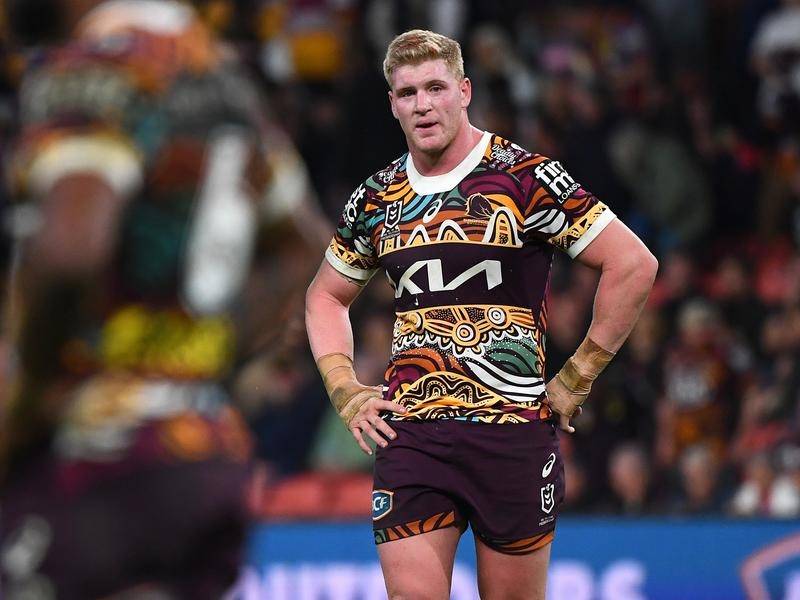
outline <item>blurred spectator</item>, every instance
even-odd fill
[[[638,516],[650,513],[654,510],[654,500],[652,488],[652,477],[649,459],[643,447],[637,443],[625,443],[614,449],[610,456],[608,470],[610,494],[608,499],[602,507],[603,512],[627,516]]]
[[[786,126],[790,133],[798,133],[796,129],[800,97],[800,3],[796,0],[783,0],[782,7],[770,13],[760,22],[752,43],[751,58],[755,70],[761,77],[761,88],[759,92],[759,107],[762,117],[773,126]]]
[[[631,191],[635,210],[646,219],[655,229],[652,239],[656,250],[663,253],[677,247],[691,247],[700,243],[710,223],[711,192],[704,174],[686,147],[673,134],[656,130],[637,123],[629,123],[618,129],[610,140],[610,154],[615,172]]]
[[[734,516],[786,517],[797,516],[800,503],[800,495],[796,483],[796,477],[779,477],[770,454],[760,453],[748,459],[745,466],[742,480],[732,499],[729,509]]]
[[[396,35],[407,30],[417,28],[429,29],[455,39],[463,39],[463,28],[469,12],[468,2],[464,0],[404,0],[400,1],[386,0],[374,0],[366,4],[365,13],[366,24],[365,33],[374,47],[382,52]]]
[[[740,395],[748,382],[747,376],[750,365],[746,357],[738,356],[746,350],[732,342],[723,327],[717,309],[703,300],[693,300],[683,307],[678,318],[678,335],[668,346],[664,365],[663,396],[658,409],[658,426],[657,453],[660,464],[667,467],[673,466],[684,449],[698,443],[706,443],[719,458],[723,459],[737,414]]]
[[[686,302],[702,295],[699,272],[700,266],[696,258],[688,250],[674,249],[665,255],[660,262],[659,276],[650,297],[650,302],[660,313],[666,331],[676,331],[678,314]]]
[[[585,513],[591,511],[593,506],[592,499],[588,486],[588,479],[585,466],[571,453],[570,454],[564,453],[565,491],[565,495],[562,507],[562,511],[573,513]]]
[[[284,332],[280,339],[241,368],[234,380],[234,397],[255,435],[255,454],[267,463],[269,475],[276,480],[309,469],[309,454],[320,429],[328,404],[326,395],[311,356],[307,349],[302,319],[295,315],[287,320]]]
[[[473,87],[473,100],[470,106],[470,113],[476,126],[503,135],[510,135],[519,129],[519,119],[531,109],[535,98],[537,89],[535,80],[526,65],[515,52],[509,35],[497,25],[486,24],[476,28],[472,34],[469,45],[471,70],[470,77]]]
[[[762,383],[750,388],[744,395],[736,432],[732,440],[730,451],[730,458],[733,464],[740,466],[745,464],[749,457],[758,454],[771,452],[781,443],[786,441],[790,435],[790,428],[785,414],[782,414],[779,387]]]
[[[757,348],[759,337],[766,314],[766,309],[763,303],[756,294],[751,269],[743,259],[733,254],[728,254],[721,259],[712,278],[712,283],[709,295],[718,305],[727,327],[733,333],[750,348]]]
[[[722,462],[710,447],[700,444],[686,448],[679,459],[678,480],[678,488],[670,507],[671,512],[688,515],[713,514],[722,514],[727,491],[723,484],[721,469]]]

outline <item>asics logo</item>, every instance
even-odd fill
[[[542,470],[542,477],[545,478],[549,476],[555,463],[556,459],[556,455],[552,452],[549,457]]]

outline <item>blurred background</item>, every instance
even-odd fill
[[[473,123],[561,161],[575,179],[609,205],[650,247],[660,261],[660,272],[648,305],[628,342],[594,388],[572,436],[562,438],[568,484],[564,515],[591,517],[574,523],[648,523],[684,523],[683,517],[772,520],[796,531],[800,514],[800,0],[481,1],[477,0],[211,0],[196,3],[204,17],[242,56],[263,87],[271,111],[302,154],[329,234],[353,188],[406,150],[401,132],[391,116],[380,64],[391,37],[413,27],[430,28],[460,40],[474,91],[470,114]],[[298,318],[289,324],[280,346],[244,365],[231,383],[257,438],[257,452],[268,468],[257,514],[266,521],[357,521],[360,541],[370,551],[368,525],[371,458],[363,455],[329,406]],[[558,256],[552,278],[547,349],[548,373],[552,375],[580,342],[590,321],[596,273]],[[392,297],[388,283],[376,276],[352,309],[358,378],[365,382],[381,382],[391,343]],[[15,88],[28,56],[3,24],[0,90],[0,154],[15,130]],[[800,570],[779,578],[786,597],[800,598]],[[265,552],[286,556],[279,530]],[[651,597],[599,592],[558,597]]]

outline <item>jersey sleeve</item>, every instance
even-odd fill
[[[345,206],[336,231],[325,255],[332,267],[345,276],[362,284],[366,284],[378,268],[378,259],[376,250],[370,238],[366,223],[367,223],[366,207],[371,188],[365,183],[358,186],[349,199]]]
[[[560,162],[538,155],[531,162],[522,175],[524,189],[528,190],[524,210],[523,241],[544,241],[564,251],[572,258],[580,254],[615,217],[614,213],[602,202],[572,179]]]

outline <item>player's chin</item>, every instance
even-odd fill
[[[417,147],[422,151],[428,153],[439,153],[446,147],[446,143],[441,135],[429,134],[417,134],[415,142]]]

